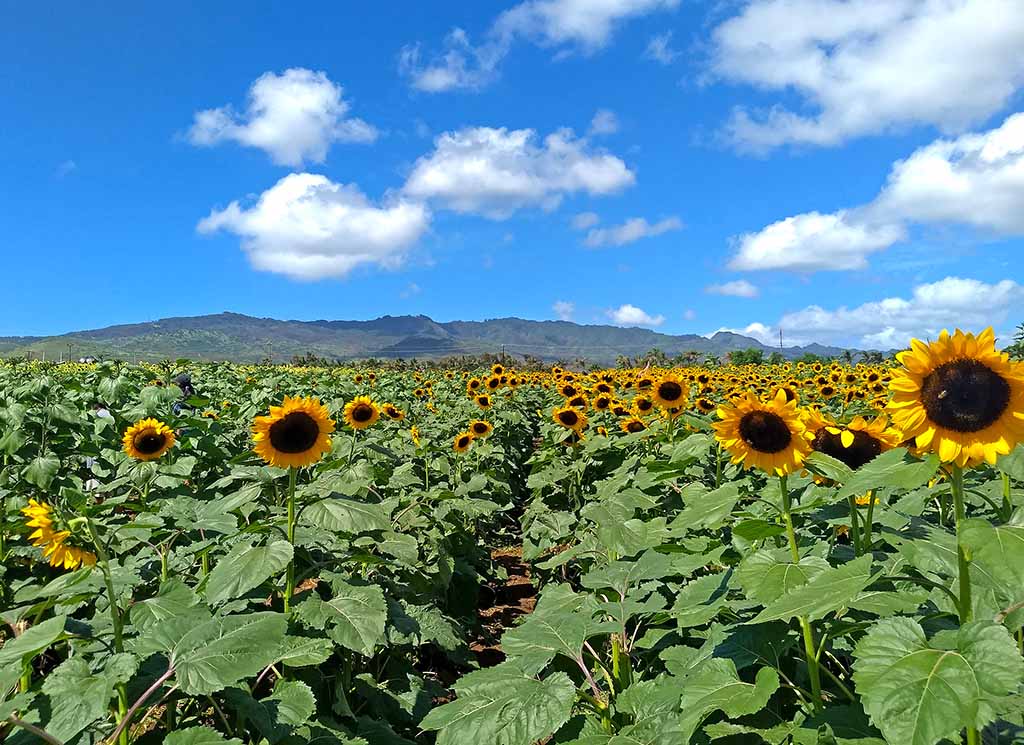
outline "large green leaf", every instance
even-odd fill
[[[45,677],[42,689],[49,699],[51,712],[45,727],[47,732],[60,740],[67,741],[76,736],[92,723],[105,717],[117,684],[126,683],[136,671],[139,661],[132,655],[123,653],[111,656],[101,671],[94,673],[82,656],[71,657]]]
[[[818,574],[809,581],[769,604],[751,623],[763,623],[776,620],[786,620],[800,616],[813,620],[819,619],[850,604],[869,585],[882,573],[871,573],[872,557],[865,555],[837,568],[831,568]]]
[[[279,540],[264,546],[254,546],[248,542],[242,542],[233,547],[214,567],[208,578],[206,586],[206,599],[212,605],[218,605],[232,599],[240,597],[282,571],[292,559],[293,549],[289,541]]]
[[[1009,608],[1024,602],[1024,525],[1011,524],[995,526],[982,519],[974,518],[965,521],[961,527],[961,541],[970,554],[972,575],[983,571],[991,580],[991,585],[1004,608]]]
[[[391,522],[381,505],[343,498],[327,498],[314,503],[303,511],[301,518],[303,524],[319,527],[333,531],[355,534],[377,531],[390,531]]]
[[[716,529],[721,526],[730,515],[739,497],[739,482],[731,482],[713,490],[706,490],[699,484],[691,484],[683,488],[682,493],[684,508],[670,525],[671,528],[688,530],[701,528]]]
[[[854,683],[872,723],[881,730],[889,742],[910,745],[932,745],[945,738],[956,740],[964,726],[982,727],[996,718],[992,702],[1017,690],[1024,675],[1024,662],[1009,632],[1002,626],[990,621],[979,621],[966,624],[955,634],[955,644],[950,648],[930,644],[921,626],[913,619],[897,617],[881,620],[872,627],[855,648]]]
[[[530,672],[539,671],[559,653],[573,660],[580,659],[584,642],[593,635],[614,629],[613,624],[594,620],[596,605],[590,596],[576,594],[566,585],[555,585],[545,590],[535,610],[521,626],[506,631],[502,638],[502,647],[506,654],[520,666]]]
[[[873,460],[856,471],[840,490],[836,497],[842,498],[864,494],[868,491],[886,487],[891,487],[909,491],[927,484],[938,470],[939,463],[938,456],[930,455],[921,461],[910,456],[904,448],[897,448],[881,454]]]
[[[22,477],[28,482],[44,490],[48,489],[52,481],[56,475],[60,467],[60,459],[53,455],[46,455],[44,456],[38,456],[32,459],[22,472]]]
[[[332,599],[325,601],[314,595],[301,602],[295,609],[296,618],[308,626],[325,630],[338,644],[370,657],[375,647],[383,638],[387,613],[387,606],[382,590],[376,586],[351,585],[336,579],[332,584]]]
[[[159,651],[167,655],[170,664],[175,670],[175,679],[181,691],[191,694],[210,694],[252,676],[279,659],[288,623],[282,614],[267,612],[249,614],[216,618],[197,625],[190,618],[176,619],[153,626],[139,640],[136,646],[139,655]]]
[[[471,743],[494,745],[532,745],[550,736],[569,719],[576,696],[576,687],[565,673],[556,673],[541,681],[529,676],[512,663],[505,663],[496,667],[470,673],[455,684],[457,699],[452,702],[433,709],[419,725],[425,731],[438,731],[437,745],[464,745]]]
[[[6,692],[21,676],[23,663],[29,661],[52,644],[63,635],[67,619],[64,615],[60,615],[30,627],[13,639],[6,640],[0,648],[0,691]]]
[[[687,742],[703,720],[712,713],[720,710],[730,717],[737,717],[756,713],[761,710],[779,687],[780,682],[778,674],[773,668],[763,667],[758,670],[753,684],[741,681],[732,660],[715,658],[707,661],[697,673],[687,678],[683,686],[681,709],[684,713],[681,730],[684,736],[679,742]]]
[[[732,570],[723,573],[706,575],[690,582],[681,589],[670,612],[681,628],[703,625],[715,617],[725,605],[732,575]]]
[[[736,572],[736,578],[748,598],[766,605],[798,587],[805,584],[814,577],[830,568],[829,564],[823,559],[811,556],[803,558],[799,564],[792,563],[789,553],[783,550],[764,549],[752,554],[741,563]]]

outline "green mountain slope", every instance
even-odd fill
[[[696,335],[667,335],[645,329],[579,324],[563,321],[532,321],[515,318],[439,323],[425,316],[389,316],[367,321],[285,321],[227,313],[212,315],[170,318],[151,322],[116,326],[49,337],[0,337],[0,356],[27,354],[48,359],[93,357],[151,360],[185,358],[253,362],[270,357],[278,361],[309,353],[330,359],[438,357],[461,354],[504,353],[517,356],[531,355],[547,360],[573,360],[579,358],[610,365],[618,355],[638,356],[656,347],[670,356],[689,351],[722,356],[732,350],[756,348],[775,352],[752,338],[723,331],[709,338]],[[814,345],[814,353],[838,355],[844,350]],[[800,356],[806,350],[792,346],[783,352],[789,357]]]

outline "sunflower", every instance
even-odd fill
[[[583,430],[587,423],[587,418],[584,413],[570,406],[564,406],[554,408],[552,415],[553,420],[558,424],[569,429],[579,432]]]
[[[482,394],[474,397],[474,400],[478,407],[484,410],[491,408],[492,404],[492,401],[490,396],[486,394]]]
[[[656,404],[666,409],[680,406],[686,397],[688,392],[687,384],[674,374],[669,373],[661,377],[653,387],[653,398]]]
[[[343,410],[343,414],[346,424],[353,429],[357,430],[366,429],[379,421],[380,409],[369,396],[360,396],[347,403]]]
[[[810,444],[805,435],[806,431],[795,402],[786,402],[785,392],[779,391],[769,403],[763,403],[749,392],[734,405],[723,405],[717,410],[721,421],[714,424],[717,440],[731,454],[733,463],[741,463],[744,468],[758,468],[772,475],[785,475],[799,467],[810,450]]]
[[[817,410],[810,410],[805,414],[804,421],[812,448],[842,462],[852,470],[856,470],[871,461],[881,453],[898,446],[902,439],[901,434],[889,426],[888,418],[882,415],[869,422],[862,416],[856,416],[849,424],[839,425]]]
[[[580,394],[567,400],[566,404],[571,407],[583,410],[586,410],[589,404],[586,396]]]
[[[286,396],[281,406],[271,406],[269,415],[255,417],[253,424],[254,451],[270,465],[282,468],[307,466],[317,462],[332,446],[330,435],[335,430],[335,421],[330,418],[328,410],[315,398],[295,398]]]
[[[151,461],[159,458],[175,444],[175,436],[173,431],[165,424],[156,419],[149,418],[138,421],[127,429],[123,437],[123,450],[129,457],[142,461]]]
[[[417,426],[413,425],[409,431],[410,436],[416,446],[419,447],[421,443],[419,430]]]
[[[475,437],[480,438],[486,438],[493,432],[493,425],[487,421],[481,420],[473,420],[469,425],[468,431]]]
[[[33,545],[43,550],[43,556],[48,560],[50,565],[55,567],[59,566],[66,570],[72,570],[82,565],[93,566],[96,562],[96,556],[90,551],[66,544],[71,535],[69,530],[54,530],[53,509],[49,504],[30,499],[29,505],[20,511],[26,516],[26,527],[36,528],[29,538]]]
[[[904,367],[896,372],[890,384],[892,399],[888,406],[896,426],[921,449],[936,452],[941,460],[963,467],[985,461],[994,464],[998,456],[1008,454],[1024,437],[1024,364],[1010,361],[1007,354],[996,351],[994,333],[991,327],[976,336],[957,329],[952,336],[944,329],[936,341],[928,344],[915,339],[911,343],[912,349],[901,353],[896,357]]]
[[[611,406],[612,400],[611,396],[606,393],[602,393],[593,398],[593,407],[597,410],[606,410]]]
[[[701,413],[708,414],[715,410],[716,406],[714,402],[705,397],[700,397],[696,403],[697,408]]]
[[[623,420],[620,424],[621,429],[628,434],[632,434],[644,431],[648,428],[645,423],[638,417],[630,417],[630,418]]]
[[[492,374],[496,376],[500,376],[505,373],[505,368],[500,364],[494,364],[491,369]]]
[[[470,432],[463,432],[457,435],[456,435],[453,441],[453,450],[458,453],[464,453],[469,450],[474,438]]]
[[[393,404],[387,403],[382,405],[381,409],[386,416],[392,420],[397,421],[402,421],[405,417],[405,413]]]
[[[502,386],[502,380],[500,376],[491,376],[486,379],[485,384],[488,390],[494,391],[498,389]]]
[[[568,399],[577,396],[580,392],[579,388],[571,383],[566,383],[560,386],[559,391],[563,397]]]
[[[636,412],[641,415],[645,415],[651,412],[654,407],[654,402],[649,396],[643,395],[638,395],[633,400],[633,407]]]

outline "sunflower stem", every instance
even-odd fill
[[[1011,483],[1009,475],[1004,472],[1001,474],[1002,480],[1002,495],[1003,499],[1002,506],[1002,518],[1003,522],[1008,522],[1012,516],[1013,508],[1011,497]],[[0,556],[2,556],[2,544],[0,544]],[[0,532],[0,540],[2,540],[2,532]]]
[[[715,478],[715,488],[717,489],[721,486],[722,474],[722,450],[721,446],[716,439],[715,444],[716,465]]]
[[[972,593],[969,569],[969,560],[962,539],[962,529],[965,519],[963,476],[963,471],[961,466],[953,464],[951,482],[956,522],[960,607],[960,623],[964,624],[972,620]]]
[[[863,550],[867,552],[871,552],[872,538],[874,505],[876,500],[874,490],[869,490],[867,493],[869,499],[863,537]]]
[[[292,547],[293,555],[287,566],[286,573],[286,580],[283,597],[283,607],[286,614],[290,611],[292,594],[294,589],[295,564],[294,559],[295,509],[295,496],[297,477],[297,468],[293,466],[289,470],[289,483],[287,495],[287,540]]]
[[[115,652],[121,653],[124,651],[122,625],[123,621],[117,600],[109,565],[109,557],[103,544],[90,517],[86,515],[86,523],[97,554],[99,567],[103,576],[108,596],[108,604],[113,630]],[[128,709],[126,686],[122,683],[118,683],[116,687],[118,699],[118,713],[121,720],[126,716]],[[129,745],[129,734],[127,729],[122,729],[118,735],[118,745]]]
[[[804,649],[809,678],[811,684],[812,700],[815,711],[820,711],[822,707],[822,701],[819,662],[812,629],[807,616],[798,616],[804,643]],[[799,564],[800,558],[797,540],[791,514],[791,498],[787,485],[787,476],[782,474],[779,478],[783,518],[786,526],[787,536],[793,559],[794,564]]]
[[[860,556],[862,552],[861,547],[860,534],[858,506],[854,494],[847,497],[850,511],[851,531],[851,539],[854,548],[855,556]]]

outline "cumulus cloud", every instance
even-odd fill
[[[680,0],[526,0],[499,14],[480,44],[473,44],[463,29],[453,29],[445,39],[444,50],[428,58],[422,52],[419,44],[407,46],[400,53],[398,69],[410,79],[412,86],[427,93],[454,90],[478,90],[496,78],[502,60],[509,54],[516,40],[525,39],[546,47],[560,47],[568,51],[596,52],[608,44],[617,25],[629,19],[677,7]]]
[[[571,224],[574,230],[585,230],[597,224],[600,220],[599,216],[593,212],[582,212],[584,213],[579,213],[572,218]]]
[[[738,270],[782,269],[801,271],[862,269],[867,265],[868,256],[906,239],[912,225],[963,225],[1001,236],[1024,236],[1024,112],[1009,116],[1000,127],[984,132],[967,134],[954,139],[940,139],[913,152],[909,157],[894,164],[880,193],[869,204],[828,214],[810,212],[782,219],[755,233],[740,235],[730,267]]]
[[[279,75],[272,72],[264,73],[249,88],[246,112],[238,113],[230,105],[197,112],[188,134],[189,141],[196,146],[212,146],[228,141],[264,150],[277,165],[299,166],[308,161],[323,163],[332,142],[365,143],[373,142],[378,136],[377,130],[361,119],[347,116],[351,106],[343,97],[343,89],[323,73],[301,68],[291,68]]]
[[[605,195],[621,191],[635,182],[635,176],[621,159],[603,151],[593,149],[585,139],[576,138],[571,130],[563,129],[550,134],[538,144],[536,133],[531,129],[511,130],[504,128],[475,127],[442,134],[434,140],[434,150],[416,161],[404,187],[404,194],[419,200],[433,200],[456,212],[480,214],[495,219],[504,219],[520,208],[534,206],[550,209],[556,208],[565,195],[580,192],[596,195]]]
[[[429,227],[430,215],[425,206],[398,197],[381,206],[373,204],[355,185],[338,184],[321,175],[297,173],[286,176],[260,195],[254,205],[244,207],[236,200],[223,209],[213,211],[197,225],[198,232],[207,234],[223,230],[237,235],[254,268],[304,280],[343,277],[360,265],[398,266],[406,252]]]
[[[830,310],[816,304],[782,316],[774,327],[758,323],[752,325],[760,335],[749,333],[764,341],[768,338],[778,339],[778,329],[782,328],[787,343],[806,343],[812,341],[836,344],[850,344],[867,348],[888,349],[905,347],[911,338],[935,338],[943,328],[979,329],[1005,323],[1024,303],[1024,286],[1010,279],[992,283],[970,278],[947,277],[939,281],[914,287],[910,297],[890,297],[853,307],[842,306]]]
[[[618,246],[625,245],[646,238],[654,237],[672,231],[680,230],[683,226],[682,220],[673,216],[651,224],[644,218],[633,218],[626,220],[623,224],[604,228],[594,228],[589,231],[584,241],[585,246],[595,248],[611,245]]]
[[[620,125],[617,115],[613,111],[606,109],[601,109],[597,111],[592,119],[588,134],[595,135],[604,135],[613,134],[619,131]]]
[[[738,328],[721,327],[717,331],[704,335],[709,338],[720,332],[732,333],[750,337],[766,345],[775,345],[778,341],[778,334],[768,325],[758,322],[754,322],[742,328]]]
[[[747,280],[737,280],[719,284],[713,284],[706,287],[705,291],[710,294],[735,297],[748,298],[754,298],[758,296],[759,292],[758,288]]]
[[[919,125],[933,125],[948,133],[958,133],[1003,109],[1024,81],[1024,5],[1014,0],[753,0],[713,30],[711,68],[713,76],[779,93],[795,92],[814,113],[808,115],[777,105],[766,110],[737,109],[728,128],[732,139],[742,146],[761,150],[789,143],[831,146],[855,137]]]
[[[667,31],[651,38],[648,43],[645,50],[645,56],[664,65],[671,65],[680,54],[680,53],[671,47],[673,31]]]
[[[607,310],[606,314],[613,324],[620,326],[635,327],[658,327],[664,322],[665,318],[663,315],[652,316],[640,308],[630,304],[623,304],[617,308]]]
[[[552,307],[555,314],[558,319],[564,321],[572,321],[575,310],[575,304],[572,302],[559,300],[554,303]]]

